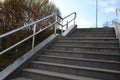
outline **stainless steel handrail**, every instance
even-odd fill
[[[64,19],[65,19],[74,14],[74,15],[76,19],[76,12],[74,12],[63,18]]]
[[[71,19],[73,20],[67,21],[67,23],[63,25],[63,27],[67,25],[69,25],[67,24],[71,22],[75,19]]]
[[[16,29],[9,32],[5,33],[1,35],[0,34],[0,39],[2,39],[2,38],[14,33],[26,28],[30,27],[30,26],[34,25],[33,30],[33,34],[27,37],[13,45],[8,48],[7,48],[0,52],[0,55],[3,54],[8,51],[12,49],[20,44],[33,37],[32,44],[32,49],[34,49],[34,44],[35,38],[34,40],[35,36],[36,35],[45,30],[51,27],[52,25],[52,28],[54,24],[55,25],[55,29],[54,32],[55,30],[54,34],[56,35],[57,23],[59,26],[60,24],[61,23],[58,24],[58,20],[56,19],[60,18],[62,21],[68,17],[74,14],[74,16],[75,14],[74,19],[70,20],[69,23],[66,24],[68,24],[72,21],[74,20],[74,24],[75,24],[76,12],[75,12],[73,13],[72,13],[69,15],[63,18],[56,13],[54,13],[50,15],[38,20],[26,25],[20,27]],[[45,20],[49,18],[52,18],[50,17],[55,17],[56,20],[52,23],[42,29],[40,29],[40,30],[36,32],[36,25],[37,23]],[[61,26],[63,27],[66,25],[63,26],[63,23]]]
[[[42,21],[48,19],[48,18],[58,15],[55,13],[53,14],[52,14],[39,20],[35,21],[31,23],[18,28],[14,30],[1,35],[0,34],[0,38],[2,38],[16,32],[28,27],[30,27],[30,26]]]
[[[75,20],[77,16],[76,12],[74,12],[70,14],[63,18],[62,19],[62,24],[58,24],[61,25],[62,25],[61,32],[62,34],[63,30],[63,27],[66,26],[66,30],[68,28],[68,24],[73,21],[74,21],[74,26],[75,24]],[[63,24],[64,20],[69,17],[71,16],[74,15],[74,17],[70,20],[68,22],[68,19],[66,24]]]
[[[120,8],[117,8],[116,11],[116,17],[118,21],[119,19],[119,14]]]

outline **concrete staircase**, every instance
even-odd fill
[[[19,78],[11,79],[14,80],[120,80],[120,49],[118,44],[118,40],[115,35],[114,30],[113,28],[95,28],[89,29],[77,29],[70,34],[70,35],[60,39],[58,39],[48,48],[44,51],[43,55],[39,55],[36,59],[37,60],[32,61],[29,67],[25,69],[23,69]]]

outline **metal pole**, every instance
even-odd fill
[[[66,31],[68,28],[68,19],[67,22]]]
[[[56,20],[54,31],[55,36],[56,34],[57,28],[57,24],[58,20],[57,22],[57,16],[55,16],[55,22]]]
[[[96,29],[98,26],[98,0],[96,0]]]
[[[75,18],[74,20],[74,27],[75,25]]]
[[[35,36],[33,36],[32,43],[32,50],[33,50],[35,43]],[[36,30],[36,24],[34,24],[33,30],[33,34],[35,34]]]
[[[75,23],[76,15],[76,11],[75,14],[74,21],[74,25],[75,27]]]
[[[63,32],[63,20],[62,18],[62,22],[61,31],[61,35]]]

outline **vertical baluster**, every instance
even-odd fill
[[[57,21],[58,23],[57,18],[57,14],[55,17],[56,24],[55,22],[54,33],[56,36],[57,32],[56,34],[57,29],[57,24],[58,26]]]
[[[73,14],[75,14],[74,17],[74,25],[75,27],[75,22],[76,16],[76,12]]]
[[[62,22],[61,31],[61,35],[63,32],[63,18],[62,20],[61,24]]]
[[[74,27],[75,25],[75,17],[74,19]]]
[[[66,31],[68,28],[68,19],[67,22]]]
[[[36,36],[34,35],[32,40],[32,51],[34,49],[35,41],[35,37]],[[36,30],[36,24],[34,24],[33,31],[33,35],[34,33],[35,34]]]

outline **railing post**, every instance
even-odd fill
[[[96,29],[98,26],[98,0],[96,0]]]
[[[35,37],[36,36],[34,35],[32,40],[32,51],[34,49],[35,41]],[[34,24],[33,29],[33,35],[34,33],[35,34],[36,30],[36,24]]]
[[[55,16],[55,20],[56,24],[55,22],[54,33],[56,36],[57,32],[56,34],[57,28],[57,15]]]
[[[62,18],[62,22],[61,31],[61,35],[63,32],[63,20]]]
[[[75,25],[75,17],[74,19],[74,27]]]
[[[67,24],[66,29],[68,29],[68,21],[67,19]]]
[[[75,27],[75,23],[76,15],[76,11],[75,14],[74,21],[74,25]]]

